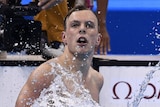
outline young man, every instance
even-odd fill
[[[63,30],[64,30],[62,21],[68,12],[68,9],[70,9],[77,5],[85,5],[89,8],[92,9],[93,5],[93,0],[40,0],[38,4],[42,9],[42,10],[39,14],[35,16],[35,20],[41,21],[42,25],[42,30],[46,32],[42,33],[45,34],[50,45],[50,47],[48,48],[42,48],[42,53],[45,58],[45,55],[49,59],[52,57],[56,57],[60,55],[63,51],[63,45],[61,44],[62,40],[60,34],[62,31]],[[102,1],[104,0],[97,0],[97,16],[100,20],[100,32],[102,35],[102,39],[100,45],[95,49],[95,53],[96,55],[98,51],[103,55],[107,54],[107,51],[110,51],[110,38],[106,27],[106,16],[107,12],[108,0]],[[68,4],[68,8],[67,6]]]
[[[64,23],[64,31],[62,34],[62,39],[65,46],[63,54],[53,59],[51,59],[39,66],[36,70],[32,72],[30,76],[20,93],[16,103],[16,107],[40,107],[38,106],[44,107],[48,106],[71,107],[81,107],[85,105],[87,107],[99,107],[99,94],[101,89],[103,85],[103,76],[98,72],[94,70],[91,66],[94,53],[94,49],[99,45],[101,38],[98,27],[98,21],[96,15],[92,11],[88,9],[83,6],[77,6],[70,11],[66,17]]]

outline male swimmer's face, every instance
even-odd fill
[[[95,46],[99,45],[100,41],[100,35],[98,31],[98,22],[96,17],[92,11],[90,10],[83,10],[79,11],[76,11],[74,12],[67,18],[66,23],[66,29],[63,37],[64,43],[66,43],[68,47],[71,52],[84,53],[90,53],[94,52],[94,50]]]

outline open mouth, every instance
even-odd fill
[[[84,37],[80,37],[77,41],[78,43],[83,44],[84,44],[88,42],[86,38]]]

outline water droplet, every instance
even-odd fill
[[[38,92],[36,91],[38,90],[34,90],[34,93]]]
[[[101,14],[101,11],[98,11],[98,14]]]
[[[72,61],[73,59],[73,61],[76,60],[76,57],[73,57]]]

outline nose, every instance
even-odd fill
[[[83,29],[80,29],[79,33],[81,34],[85,34],[87,32]]]
[[[80,27],[79,33],[81,34],[85,34],[86,33],[85,26],[82,24]]]

